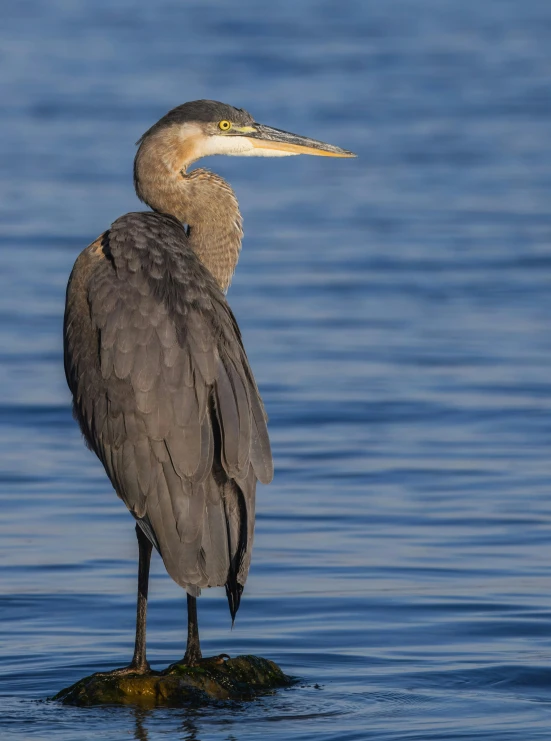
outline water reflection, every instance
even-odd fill
[[[199,717],[196,710],[190,707],[182,711],[169,711],[169,714],[172,719],[170,736],[174,738],[179,738],[183,741],[201,741],[198,725]],[[148,728],[149,723],[155,726],[156,710],[152,709],[136,708],[132,708],[132,714],[134,718],[134,735],[135,741],[152,741]],[[237,741],[237,737],[232,734],[222,737],[230,741]],[[179,716],[181,720],[176,720]]]
[[[135,722],[134,737],[136,741],[149,741],[149,735],[146,728],[146,722],[148,714],[147,711],[137,708],[133,709]]]
[[[198,729],[195,721],[191,713],[186,715],[182,722],[181,727],[184,733],[181,737],[184,741],[201,741],[201,740],[198,734]]]

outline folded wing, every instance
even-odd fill
[[[203,587],[226,585],[231,612],[234,617],[248,572],[253,539],[256,480],[269,483],[273,470],[264,409],[243,346],[237,324],[220,289],[189,248],[184,228],[170,217],[151,213],[125,215],[77,260],[68,289],[65,322],[65,361],[67,378],[74,397],[74,410],[89,445],[98,454],[117,492],[161,554],[170,576],[194,595]]]

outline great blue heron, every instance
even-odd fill
[[[273,471],[265,411],[243,347],[240,332],[225,296],[241,250],[242,221],[235,193],[221,177],[201,168],[188,173],[188,166],[203,156],[217,154],[271,157],[300,154],[346,157],[355,155],[341,148],[255,123],[247,111],[214,101],[202,100],[183,104],[170,111],[142,136],[133,166],[136,195],[154,211],[125,214],[83,251],[77,259],[68,283],[64,328],[65,373],[73,396],[74,413],[89,447],[98,455],[114,488],[135,518],[139,549],[138,596],[135,650],[131,664],[116,673],[147,673],[145,632],[149,567],[152,545],[159,551],[169,575],[187,591],[188,636],[184,662],[191,666],[202,660],[195,603],[201,588],[225,585],[232,621],[237,613],[250,562],[253,536],[256,481],[270,483]]]

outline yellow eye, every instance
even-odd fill
[[[230,121],[226,120],[221,120],[218,125],[221,130],[224,131],[228,131],[231,127],[232,125]]]

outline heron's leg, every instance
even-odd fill
[[[202,655],[200,645],[197,614],[197,598],[187,594],[188,629],[187,645],[183,663],[187,665],[192,666],[198,663],[202,660]]]
[[[200,646],[197,613],[197,599],[187,593],[188,629],[188,633],[186,651],[183,659],[170,665],[167,670],[175,669],[181,665],[194,666],[207,663],[220,664],[224,663],[224,659],[230,659],[229,654],[221,654],[213,657],[203,658]]]
[[[146,629],[147,607],[149,575],[152,544],[137,523],[136,525],[136,532],[139,548],[138,587],[137,605],[135,646],[133,658],[129,667],[140,672],[146,672],[151,670],[146,658]]]
[[[136,525],[136,533],[138,541],[139,551],[138,584],[136,628],[135,647],[132,661],[128,666],[108,672],[99,673],[95,676],[114,676],[130,674],[146,674],[151,671],[150,666],[146,658],[146,624],[148,589],[150,562],[152,549],[152,545],[137,523]]]

